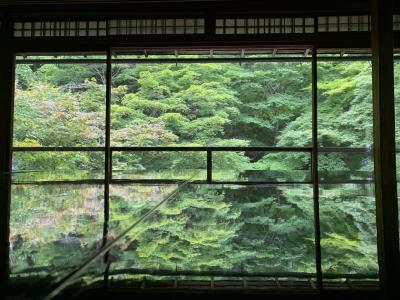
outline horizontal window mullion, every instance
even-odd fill
[[[29,151],[36,152],[59,152],[76,151],[83,152],[83,151],[92,152],[90,151],[97,152],[104,151],[107,149],[104,147],[13,147],[12,151],[15,152],[31,152]]]
[[[283,185],[304,184],[309,185],[313,183],[310,181],[281,181],[283,182],[268,181],[262,182],[264,181],[220,181],[214,180],[216,181],[198,180],[194,180],[189,183],[194,184],[203,184],[222,185],[226,184],[227,185],[254,185],[265,186],[265,185],[272,186]],[[109,182],[112,184],[129,184],[133,183],[152,184],[174,184],[183,182],[186,180],[178,179],[113,179]]]
[[[172,151],[170,152],[177,151],[254,151],[277,152],[311,152],[312,148],[310,147],[215,147],[187,146],[153,147],[145,147],[147,146],[139,147],[135,147],[111,147],[111,151],[122,151],[143,152],[166,151]]]
[[[243,63],[246,62],[250,63],[265,62],[311,62],[311,58],[306,56],[302,57],[279,57],[275,56],[275,57],[254,58],[248,57],[241,58],[237,57],[227,58],[172,58],[160,58],[138,59],[113,59],[112,64],[142,64],[157,63],[162,64],[191,63],[232,63],[239,62]],[[17,59],[17,64],[29,64],[27,65],[36,64],[106,64],[106,59]],[[319,61],[370,61],[373,56],[367,55],[362,56],[324,57],[318,57]],[[399,59],[399,57],[395,57],[395,59]]]
[[[113,271],[110,271],[110,275],[127,274],[147,274],[165,276],[218,276],[241,277],[274,277],[307,278],[313,278],[317,275],[315,273],[299,272],[249,272],[241,271],[243,272],[225,271],[207,271],[185,270],[162,270],[145,269],[128,268],[124,269],[117,269]],[[344,278],[349,279],[377,279],[379,274],[370,272],[372,273],[362,273],[358,274],[346,273],[324,273],[324,278],[331,279],[340,279]]]
[[[182,146],[160,147],[152,147],[141,146],[137,147],[111,147],[111,151],[153,152],[156,151],[228,151],[254,151],[277,152],[311,152],[311,147],[212,147]],[[18,152],[41,151],[45,152],[58,151],[105,151],[106,147],[13,147],[13,152]],[[320,152],[331,152],[344,153],[348,152],[365,153],[372,153],[373,149],[364,147],[321,147],[317,149]],[[399,148],[396,152],[400,152]]]
[[[362,147],[321,147],[317,148],[317,151],[321,153],[349,153],[347,152],[356,153],[372,153],[373,151],[373,149],[372,148]]]
[[[81,179],[77,180],[52,180],[32,181],[22,181],[18,182],[13,181],[11,185],[50,185],[71,184],[105,184],[105,180],[103,179]]]

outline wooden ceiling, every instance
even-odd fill
[[[93,16],[125,15],[145,13],[168,14],[191,12],[218,14],[227,14],[231,13],[240,14],[326,14],[353,14],[369,14],[369,0],[310,0],[306,1],[294,0],[208,0],[0,0],[0,11],[5,15],[20,17],[51,16],[63,15],[84,16],[90,15]],[[395,1],[399,7],[400,10],[400,1]]]

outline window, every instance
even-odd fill
[[[320,183],[321,227],[322,263],[323,273],[346,273],[369,274],[378,272],[375,215],[375,201],[373,173],[373,158],[372,147],[373,143],[372,126],[372,69],[370,61],[354,61],[350,62],[330,61],[318,62],[318,141],[319,145],[318,166]]]
[[[56,277],[64,275],[100,248],[103,234],[104,212],[104,180],[105,106],[105,62],[97,63],[105,56],[75,56],[55,57],[51,56],[35,57],[17,57],[14,116],[12,192],[10,230],[10,258],[11,276],[17,276],[27,274],[45,276],[52,274]]]
[[[140,279],[144,276],[157,280],[187,276],[194,279],[214,277],[227,278],[293,278],[313,283],[319,279],[315,225],[321,228],[322,273],[325,279],[345,280],[355,274],[361,278],[376,278],[377,268],[372,146],[371,62],[353,57],[350,63],[334,52],[326,50],[318,55],[317,86],[312,82],[312,59],[309,49],[200,49],[158,50],[112,49],[111,55],[18,57],[14,122],[13,177],[11,253],[13,275],[28,273],[40,266],[42,272],[65,265],[65,250],[73,253],[68,265],[72,266],[108,241],[112,241],[139,219],[151,212],[150,216],[119,240],[109,252],[107,274],[113,278]],[[316,200],[320,202],[320,224],[314,224]],[[313,111],[313,87],[318,87],[317,112]],[[317,137],[312,134],[314,113],[317,117]],[[186,179],[191,182],[175,193],[176,188]],[[172,193],[174,197],[163,206],[157,206]],[[63,257],[50,259],[56,250]],[[317,155],[318,167],[313,162],[313,155]],[[316,137],[318,144],[312,147]]]

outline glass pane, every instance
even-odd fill
[[[41,62],[29,64],[17,64],[16,71],[14,118],[14,147],[22,146],[26,147],[57,146],[99,146],[104,145],[105,99],[105,64],[63,63],[42,63],[47,57],[37,57]]]
[[[213,168],[212,177],[214,181],[238,181],[261,182],[311,182],[311,153],[287,152],[273,152],[255,151],[237,152],[215,151],[212,155]]]
[[[102,179],[104,179],[104,152],[77,152],[73,151],[69,152],[60,152],[25,151],[21,152],[13,152],[13,182],[31,182],[65,180]]]
[[[321,240],[322,256],[322,269],[324,274],[332,273],[337,274],[361,274],[378,273],[376,234],[375,199],[374,184],[331,184],[333,185],[320,184],[320,197]]]
[[[29,274],[36,271],[44,277],[71,271],[71,267],[75,267],[82,263],[84,259],[100,248],[103,231],[103,205],[104,187],[100,185],[84,185],[58,184],[56,185],[17,185],[12,187],[12,192],[10,230],[10,260],[11,276]]]
[[[336,152],[328,153],[319,153],[318,156],[319,180],[324,183],[354,182],[356,180],[361,180],[373,182],[374,178],[373,169],[374,171],[373,160],[373,152],[359,153],[345,152],[352,149],[344,148]]]
[[[252,187],[246,187],[234,185],[202,185],[190,184],[181,191],[174,200],[169,202],[113,248],[110,255],[112,259],[110,274],[117,277],[140,279],[146,274],[146,279],[177,278],[181,272],[195,272],[198,280],[211,274],[228,277],[235,273],[270,277],[269,272],[303,272],[313,277],[315,272],[314,253],[314,239],[312,189],[310,185],[300,185]],[[159,186],[127,185],[113,185],[111,218],[114,232],[119,232],[139,216],[141,211],[146,210],[166,191]]]
[[[204,151],[200,152],[178,151],[165,151],[161,152],[153,151],[138,152],[113,152],[113,179],[141,179],[150,180],[155,179],[166,180],[187,179],[206,180],[207,176],[207,153]]]
[[[372,130],[373,125],[372,118],[372,77],[371,62],[367,61],[344,62],[332,61],[326,62],[318,62],[318,142],[320,147],[371,147],[373,140]]]
[[[320,183],[319,188],[319,195],[321,226],[322,270],[325,279],[329,279],[329,274],[378,274],[377,255],[375,203],[373,176],[373,157],[372,152],[373,144],[372,125],[372,86],[371,63],[367,61],[342,62],[338,61],[318,62],[318,141],[319,145],[318,166]]]
[[[113,65],[112,127],[111,132],[112,146],[169,146],[173,145],[188,146],[311,146],[311,64],[307,62],[287,62],[227,63],[129,64],[118,63]]]

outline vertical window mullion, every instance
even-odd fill
[[[317,49],[314,45],[312,53],[312,157],[312,172],[313,194],[314,220],[315,249],[315,260],[316,266],[317,284],[317,288],[320,292],[323,287],[322,276],[321,249],[321,245],[320,241],[321,237],[320,228],[320,221],[319,198],[319,188],[318,165],[318,139],[317,104],[318,97],[317,88]]]
[[[105,162],[104,169],[105,173],[104,188],[104,219],[103,236],[102,245],[103,247],[107,244],[109,227],[109,211],[110,207],[109,202],[109,193],[111,177],[111,156],[110,137],[111,115],[111,95],[112,81],[111,71],[112,66],[111,61],[111,48],[109,48],[107,52],[106,75],[106,98],[105,133]],[[104,273],[104,283],[107,284],[108,280],[109,258],[109,251],[104,256],[104,262],[107,266]]]
[[[207,183],[211,183],[212,181],[212,150],[207,150]]]

